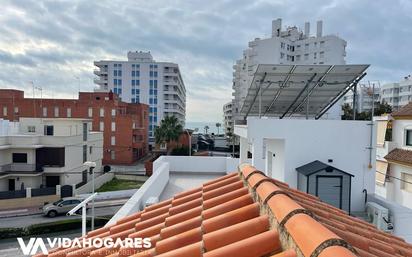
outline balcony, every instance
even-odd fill
[[[0,172],[11,173],[36,173],[43,172],[43,170],[42,166],[34,164],[20,163],[10,163],[12,164],[8,164],[0,166]]]
[[[108,69],[106,68],[103,68],[99,69],[95,69],[93,72],[94,74],[98,76],[102,75],[106,75],[108,73]]]
[[[94,80],[95,85],[96,84],[103,85],[107,83],[108,82],[107,79],[97,78],[95,79]]]

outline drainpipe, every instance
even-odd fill
[[[371,169],[372,167],[372,161],[373,155],[372,157],[373,149],[373,130],[374,124],[373,120],[374,112],[374,97],[375,85],[376,84],[372,83],[372,106],[371,115],[370,132],[370,142],[369,149],[370,153],[369,158],[369,163],[368,168]],[[370,88],[370,81],[368,81],[369,85]]]

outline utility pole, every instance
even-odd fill
[[[34,116],[36,119],[36,111],[35,96],[35,89],[34,82],[32,81],[30,81],[28,82],[32,84],[33,96],[32,95],[33,99],[33,108]]]

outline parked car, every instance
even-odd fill
[[[47,204],[42,207],[43,214],[49,217],[54,217],[58,215],[59,214],[65,214],[82,202],[83,199],[78,198],[74,197],[66,197],[68,198],[63,198],[55,202]],[[78,212],[80,214],[81,212],[81,208]],[[86,204],[86,206],[86,211],[88,208]]]

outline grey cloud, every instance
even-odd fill
[[[23,13],[23,18],[8,11],[1,16],[0,61],[3,65],[0,75],[0,87],[25,88],[27,81],[32,80],[47,89],[45,92],[59,91],[66,92],[69,98],[77,91],[78,83],[74,76],[81,77],[82,90],[93,90],[93,61],[108,58],[125,59],[127,50],[151,50],[156,60],[177,62],[180,66],[188,93],[188,120],[197,120],[206,119],[200,107],[209,100],[214,103],[206,118],[217,120],[221,118],[221,104],[231,99],[232,69],[233,62],[240,57],[248,41],[271,34],[271,19],[282,17],[284,25],[297,25],[301,28],[306,20],[312,21],[312,32],[315,20],[324,19],[324,34],[338,34],[348,42],[347,55],[347,63],[371,63],[368,79],[378,79],[382,81],[397,81],[411,71],[410,61],[412,57],[409,44],[412,40],[412,16],[410,12],[411,2],[403,0],[388,1],[384,0],[335,0],[331,1],[315,0],[311,1],[297,0],[292,3],[285,0],[252,1],[248,0],[196,1],[177,0],[170,6],[167,1],[83,1],[79,0],[65,1],[8,0],[3,3],[3,7],[11,7]],[[1,45],[15,46],[18,50],[1,49]]]
[[[0,50],[0,62],[2,62],[4,64],[10,64],[26,66],[35,67],[36,65],[36,63],[30,58],[23,54],[12,54],[8,52]]]

